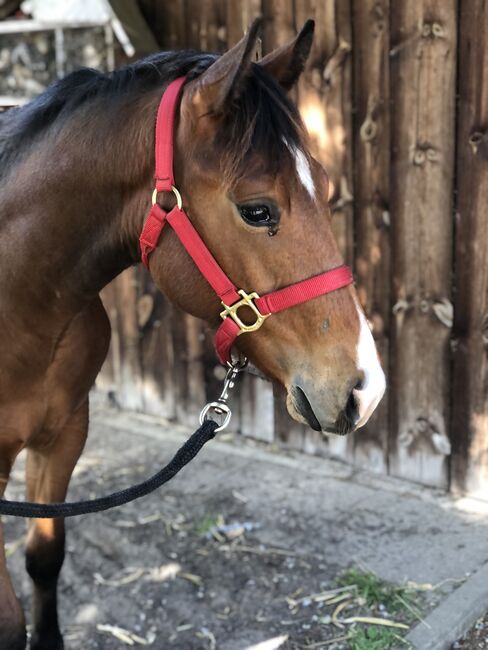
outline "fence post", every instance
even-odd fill
[[[449,344],[452,316],[451,296],[454,144],[455,112],[456,30],[457,0],[433,4],[426,0],[406,0],[395,4],[391,13],[391,82],[392,96],[391,119],[392,129],[391,206],[392,254],[393,285],[392,292],[393,312],[390,391],[391,401],[390,471],[393,475],[440,487],[447,487],[447,457],[451,451],[448,437],[449,407]]]
[[[390,0],[353,0],[353,68],[354,86],[353,90],[354,124],[354,197],[355,256],[354,267],[359,299],[372,325],[372,329],[384,370],[388,375],[390,322],[391,317],[390,298],[390,226],[389,181],[390,157],[389,20]],[[354,438],[354,460],[356,464],[387,473],[388,415],[388,391],[369,422]]]
[[[488,20],[488,5],[480,0],[460,3],[459,84],[459,105],[457,143],[457,199],[455,265],[454,352],[452,406],[452,487],[456,490],[467,490],[473,493],[484,491],[485,498],[488,479],[488,232],[487,210],[488,206],[488,41],[486,35]]]

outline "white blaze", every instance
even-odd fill
[[[380,364],[373,337],[367,321],[361,308],[357,305],[358,312],[360,323],[360,330],[357,348],[357,366],[364,374],[364,381],[361,389],[355,389],[353,392],[357,402],[359,414],[359,420],[356,426],[358,428],[362,426],[366,423],[378,404],[384,393],[386,388],[386,383],[385,376]]]
[[[307,158],[303,151],[292,144],[285,142],[295,161],[296,168],[298,177],[305,188],[311,197],[315,198],[315,185],[313,180],[309,163]]]

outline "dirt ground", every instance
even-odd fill
[[[238,650],[271,638],[289,636],[283,649],[318,647],[311,644],[344,636],[338,628],[324,627],[319,621],[334,609],[305,599],[293,613],[286,600],[289,596],[299,599],[329,588],[340,569],[329,556],[303,553],[299,547],[261,545],[258,534],[249,531],[230,542],[206,534],[207,529],[221,517],[227,522],[248,522],[252,527],[254,516],[242,496],[226,490],[210,499],[194,494],[181,495],[170,488],[163,495],[156,494],[118,510],[69,521],[67,557],[60,586],[60,610],[67,650],[103,649],[118,650],[126,646],[122,633],[103,626],[115,626],[135,634],[155,648]],[[89,457],[76,485],[86,494],[114,489],[139,477],[141,466],[121,467],[117,474],[107,477],[102,463],[91,465]],[[20,546],[10,557],[25,606],[29,607],[29,585],[22,573],[22,550]],[[311,534],[308,522],[290,521],[284,503],[280,516],[284,537],[292,527],[294,536]],[[8,522],[7,533],[9,541],[21,540],[24,532],[23,521]],[[145,467],[152,465],[149,455],[141,460]],[[329,647],[338,649],[349,647],[339,642]]]
[[[347,638],[355,627],[333,623],[340,601],[316,596],[337,588],[337,577],[347,565],[357,564],[363,541],[374,555],[377,527],[367,509],[367,491],[363,487],[356,515],[334,516],[326,527],[307,507],[306,494],[313,491],[313,476],[299,478],[309,482],[305,491],[296,487],[299,480],[283,467],[290,485],[277,495],[271,475],[260,475],[259,464],[252,460],[218,459],[208,450],[165,489],[114,511],[69,520],[66,559],[60,583],[60,615],[66,650],[113,649],[148,646],[157,650],[172,648],[184,650],[244,650],[248,648],[294,650],[305,648],[358,649],[408,647],[404,644],[352,646]],[[128,485],[158,470],[174,445],[113,428],[100,434],[100,426],[92,435],[75,474],[70,495],[71,500],[104,494]],[[23,567],[23,539],[26,526],[22,520],[8,519],[5,525],[8,561],[17,591],[28,613],[30,604],[30,584]],[[353,612],[345,607],[338,621],[354,615],[381,616],[410,624],[412,620],[385,610],[361,612],[356,606]],[[21,463],[15,470],[8,497],[23,499],[23,473]],[[442,589],[425,596],[423,612],[433,607],[441,597]],[[418,535],[411,526],[395,532],[393,543],[404,543],[406,535]],[[255,483],[258,479],[258,500],[251,496],[251,486],[245,475],[247,470]],[[229,537],[212,529],[222,524],[233,524]],[[304,504],[289,502],[292,493]],[[366,529],[364,516],[370,516],[370,529]],[[358,526],[354,539],[346,536]],[[346,494],[348,487],[345,483],[339,494]],[[249,495],[241,486],[250,485]],[[348,545],[355,549],[356,555],[348,551]]]
[[[463,636],[463,638],[453,644],[451,650],[488,650],[488,612],[485,616],[478,620],[469,632]]]

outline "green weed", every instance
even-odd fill
[[[337,581],[338,586],[352,586],[355,590],[358,598],[367,608],[379,610],[383,609],[390,613],[406,612],[408,620],[412,618],[418,619],[421,614],[417,601],[417,596],[411,588],[389,584],[371,573],[362,571],[356,568],[350,568],[342,573],[339,577]]]
[[[406,649],[411,647],[409,643],[403,639],[396,633],[386,628],[380,628],[369,626],[365,628],[356,628],[351,631],[348,641],[350,650],[395,650],[398,648],[404,648]]]
[[[196,523],[194,527],[195,533],[199,536],[203,536],[213,529],[223,525],[224,521],[222,514],[206,514],[201,520]]]

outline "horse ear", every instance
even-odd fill
[[[203,112],[221,113],[230,102],[239,95],[242,79],[244,79],[250,68],[262,22],[262,18],[257,18],[253,22],[246,35],[232,48],[220,57],[198,78],[193,96],[193,103],[203,108]]]
[[[297,81],[300,75],[303,71],[311,49],[313,38],[315,24],[313,20],[307,20],[302,29],[295,39],[289,43],[278,48],[263,58],[258,63],[268,71],[280,84],[287,91],[291,89]]]

